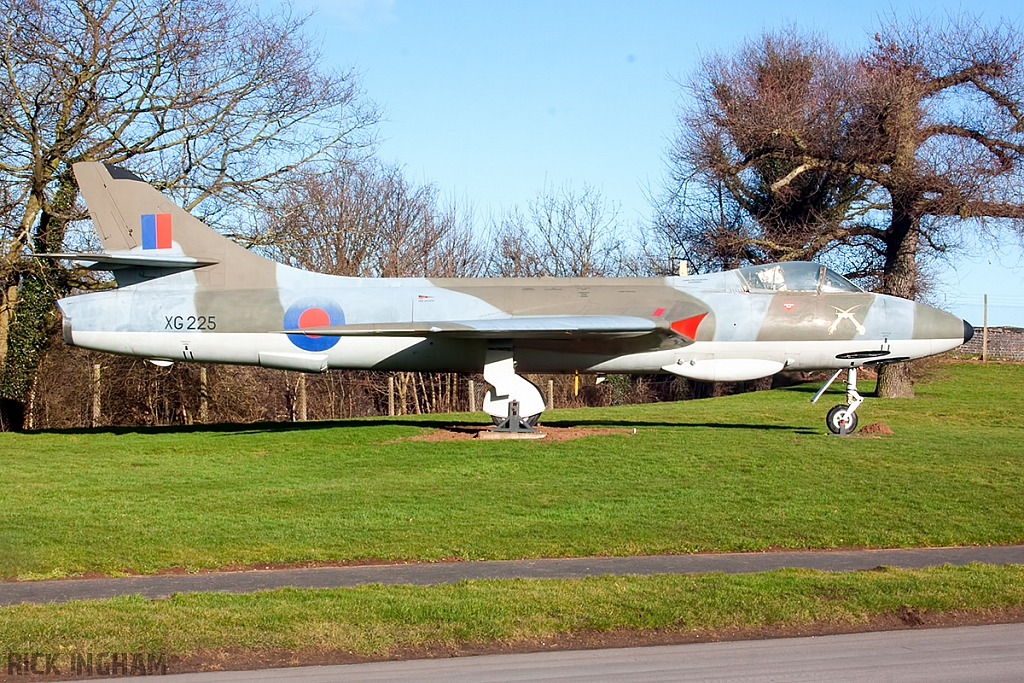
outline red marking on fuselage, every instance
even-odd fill
[[[695,339],[697,329],[702,321],[707,316],[707,312],[684,319],[675,321],[671,323],[671,328],[680,334],[690,339]]]
[[[795,304],[791,302],[785,302],[783,303],[783,307],[787,312],[793,310],[795,306]]]
[[[666,309],[661,307],[659,307],[654,311],[653,316],[654,317],[659,317],[663,315]]]
[[[300,314],[298,322],[300,329],[329,326],[330,324],[330,315],[323,309],[314,307],[307,309]],[[310,334],[306,335],[311,338],[319,338],[320,335]]]

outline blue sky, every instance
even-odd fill
[[[692,73],[702,54],[729,50],[760,30],[792,24],[819,31],[848,48],[866,45],[882,14],[942,17],[946,10],[957,11],[961,4],[875,2],[649,2],[536,2],[357,0],[293,0],[297,11],[318,10],[311,26],[322,40],[327,63],[360,71],[367,95],[385,110],[380,157],[403,164],[412,180],[435,183],[446,193],[473,203],[479,216],[526,203],[546,185],[594,185],[610,200],[621,204],[621,217],[644,221],[650,214],[647,191],[657,191],[665,166],[664,156],[683,94],[676,82]],[[1024,293],[1013,295],[1024,283],[1024,259],[1011,239],[996,249],[976,244],[970,255],[940,269],[933,300],[961,316],[980,320],[980,296],[987,292],[1001,302],[990,309],[990,324],[1024,324]],[[986,18],[1022,18],[1018,2],[978,0],[967,7]],[[262,7],[276,7],[276,0],[259,0]]]

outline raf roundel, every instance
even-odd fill
[[[315,297],[298,300],[287,309],[284,316],[284,329],[289,330],[296,330],[345,324],[344,312],[336,302]],[[338,343],[340,337],[298,333],[288,333],[288,338],[296,346],[301,349],[313,352],[326,351]]]

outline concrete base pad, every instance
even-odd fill
[[[489,430],[485,430],[479,432],[475,437],[479,439],[489,440],[544,439],[547,435],[543,432],[500,432]]]

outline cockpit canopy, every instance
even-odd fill
[[[747,291],[788,291],[811,292],[859,292],[863,290],[831,269],[820,264],[808,262],[786,262],[742,268],[737,271]]]

